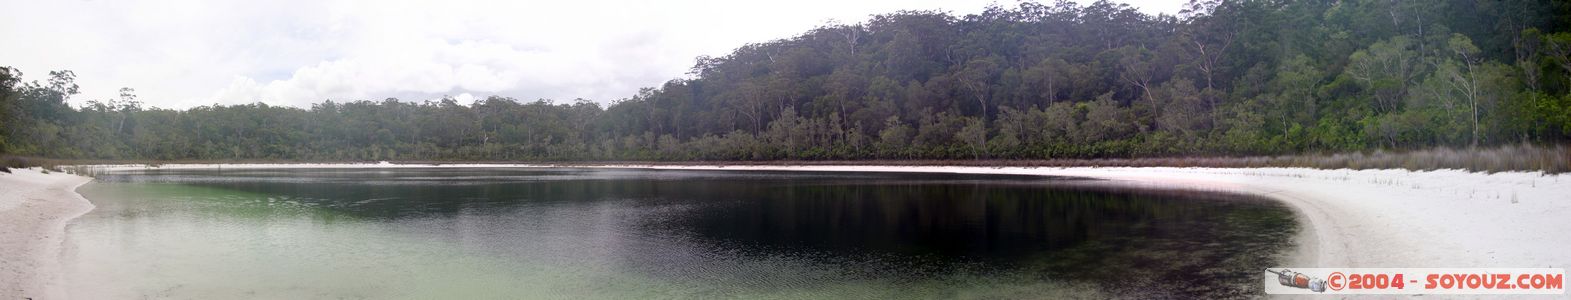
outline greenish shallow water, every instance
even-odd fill
[[[77,190],[99,207],[68,227],[65,279],[74,298],[101,299],[151,298],[387,299],[560,298],[961,298],[1250,297],[1260,295],[1259,272],[1291,247],[1295,224],[1291,211],[1273,201],[1225,194],[1117,188],[1077,179],[987,175],[586,169],[295,169],[291,170],[165,170],[108,174]]]

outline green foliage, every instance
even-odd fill
[[[1049,5],[1027,2],[962,16],[926,11],[907,11],[875,16],[861,24],[823,26],[791,38],[746,45],[723,57],[699,57],[691,78],[670,81],[604,107],[582,99],[565,104],[494,97],[465,105],[450,99],[412,103],[394,99],[320,103],[306,109],[262,104],[217,105],[178,110],[142,107],[133,90],[123,88],[120,98],[66,105],[79,90],[70,71],[50,72],[44,82],[23,83],[17,69],[0,68],[0,153],[63,158],[136,159],[459,160],[674,160],[1070,158],[1228,154],[1264,155],[1309,152],[1566,142],[1571,139],[1571,30],[1553,3],[1529,1],[1243,1],[1193,1],[1180,16],[1153,16],[1104,0],[1085,6],[1065,1]]]
[[[14,68],[8,67],[0,67],[0,154],[6,154],[10,148],[8,141],[8,136],[14,136],[19,122],[16,118],[20,116],[20,112],[17,112],[18,105],[16,104],[19,100],[20,94],[17,85],[20,82],[22,74]]]

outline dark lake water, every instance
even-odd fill
[[[950,174],[523,168],[423,169],[161,170],[106,174],[78,190],[99,207],[68,227],[67,280],[75,298],[399,298],[422,299],[515,298],[900,298],[959,298],[1254,297],[1261,293],[1259,273],[1291,248],[1296,225],[1289,208],[1266,199],[1208,192],[1122,188],[1105,182],[1067,178]]]

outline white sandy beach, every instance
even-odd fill
[[[1571,175],[1545,175],[1534,171],[1490,174],[1451,170],[1431,171],[1378,170],[1324,170],[1277,168],[1247,169],[1167,168],[1072,168],[884,166],[680,166],[608,165],[595,168],[703,169],[748,170],[978,173],[1084,177],[1104,179],[1123,184],[1249,193],[1277,199],[1297,211],[1304,226],[1297,249],[1283,267],[1435,267],[1564,268],[1571,263],[1565,247],[1571,246],[1571,209]],[[87,179],[62,175],[42,175],[32,171],[20,171],[15,175],[0,175],[0,224],[16,230],[0,230],[4,287],[9,292],[47,288],[52,264],[34,254],[58,253],[59,235],[63,222],[90,208],[70,190]],[[375,168],[542,167],[546,165],[502,165],[276,164],[227,165],[95,166],[96,171],[155,169]],[[10,253],[34,253],[17,257]],[[11,252],[25,247],[28,252]]]
[[[91,210],[94,206],[75,192],[75,188],[90,181],[90,178],[56,172],[45,174],[36,169],[13,169],[11,174],[0,173],[0,299],[58,299],[63,297],[59,279],[61,245],[66,224],[72,219]]]

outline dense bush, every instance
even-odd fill
[[[22,83],[17,69],[0,68],[0,151],[37,157],[91,159],[187,160],[707,160],[1006,159],[1243,156],[1505,146],[1523,143],[1550,145],[1571,142],[1571,30],[1566,25],[1569,6],[1539,1],[1444,0],[1440,1],[1243,1],[1193,1],[1180,16],[1152,16],[1104,0],[1084,7],[1065,0],[1051,6],[1028,2],[963,16],[937,12],[907,11],[875,16],[863,23],[826,25],[791,38],[743,46],[723,57],[699,57],[691,78],[674,80],[605,107],[583,99],[568,104],[495,97],[464,105],[450,99],[413,103],[396,100],[324,102],[305,109],[258,104],[205,106],[182,110],[143,108],[130,88],[118,99],[101,99],[76,108],[65,104],[79,90],[70,71],[50,72],[46,82]],[[1480,169],[1495,169],[1486,155],[1434,153],[1433,159],[1481,163]],[[1390,160],[1376,153],[1361,159]]]

